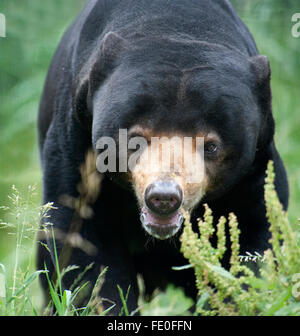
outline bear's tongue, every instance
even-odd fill
[[[179,210],[170,216],[166,217],[161,217],[156,215],[147,208],[143,207],[141,211],[141,221],[145,230],[151,235],[159,239],[166,239],[174,235],[180,228],[183,221],[183,217],[181,212]]]

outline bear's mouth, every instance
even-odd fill
[[[182,225],[184,219],[182,214],[180,210],[175,211],[172,215],[163,217],[156,214],[146,207],[144,206],[141,210],[140,220],[141,220],[143,227],[146,231],[148,233],[152,236],[158,239],[163,240],[167,239],[173,236],[178,232]]]

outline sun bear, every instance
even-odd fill
[[[105,308],[115,305],[110,314],[119,314],[122,304],[117,285],[126,293],[130,285],[127,304],[130,313],[137,308],[138,289],[137,274],[143,277],[146,293],[151,293],[156,287],[163,288],[170,282],[184,289],[187,295],[196,297],[195,277],[192,270],[174,271],[171,267],[187,264],[180,251],[179,238],[183,224],[181,208],[190,213],[193,226],[203,213],[203,204],[208,203],[216,219],[233,211],[239,220],[241,252],[261,252],[268,247],[269,237],[263,190],[266,167],[269,160],[274,160],[276,176],[276,189],[285,210],[288,204],[288,185],[285,169],[274,143],[274,124],[270,83],[270,66],[266,56],[260,55],[250,33],[227,0],[92,0],[87,2],[80,14],[66,32],[55,54],[48,73],[40,105],[38,126],[40,150],[43,174],[43,202],[54,202],[48,220],[53,224],[57,253],[62,255],[68,237],[75,232],[83,243],[72,247],[67,259],[67,265],[77,265],[78,269],[68,272],[63,279],[63,288],[69,288],[81,272],[83,282],[89,282],[89,290],[80,298],[78,305],[85,305],[101,269],[108,267],[99,293]],[[86,153],[92,148],[97,157],[97,173],[101,179],[100,193],[93,200],[89,215],[76,215],[74,208],[62,201],[68,199],[71,203],[78,198],[82,176],[80,168],[85,161]],[[38,266],[43,269],[45,262],[51,276],[56,268],[51,235],[47,242],[51,254],[40,244]],[[155,147],[156,142],[156,159],[149,160],[149,149]],[[47,280],[43,277],[42,284],[47,291]],[[181,160],[184,154],[190,159]],[[88,243],[94,248],[87,249]]]

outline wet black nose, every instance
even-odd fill
[[[156,214],[164,216],[169,215],[175,212],[180,206],[182,202],[182,191],[180,187],[176,182],[170,181],[163,181],[159,180],[151,184],[146,188],[145,195],[145,202],[148,208]]]

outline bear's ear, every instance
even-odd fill
[[[262,120],[258,142],[258,150],[265,147],[272,141],[274,133],[274,121],[272,113],[272,105],[271,82],[270,84],[271,76],[271,71],[269,62],[267,57],[263,55],[258,55],[250,58],[250,67],[255,76],[255,93],[257,97],[260,108],[264,116]]]
[[[89,67],[90,87],[98,86],[101,81],[110,73],[116,65],[116,62],[121,53],[128,48],[129,42],[114,32],[107,32],[104,36],[101,42],[99,49],[95,50],[89,61],[90,64]]]
[[[255,73],[258,85],[262,85],[270,81],[271,73],[271,71],[269,61],[267,57],[263,55],[258,55],[250,58],[250,64],[253,72]]]
[[[255,91],[260,103],[262,111],[267,112],[271,112],[271,99],[272,101],[271,92],[271,86],[270,82],[271,78],[271,71],[269,62],[267,57],[263,55],[252,56],[250,59],[249,58],[251,71],[254,73],[255,79]]]
[[[98,49],[94,51],[79,73],[74,89],[73,104],[73,108],[76,112],[77,117],[81,123],[89,127],[91,119],[91,113],[92,95],[99,86],[105,77],[112,71],[121,52],[128,48],[129,44],[126,40],[114,32],[108,32],[104,36]]]
[[[103,38],[100,50],[99,60],[101,63],[102,68],[111,68],[114,64],[117,58],[121,53],[123,51],[128,48],[128,44],[127,40],[126,40],[114,32],[108,32]]]

